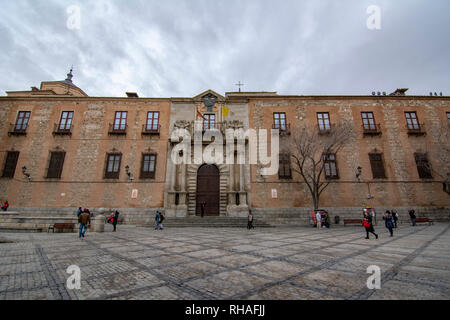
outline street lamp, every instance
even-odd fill
[[[127,174],[129,179],[132,180],[133,180],[133,178],[131,172],[129,171],[130,167],[127,165],[125,166],[126,174]]]
[[[357,168],[356,178],[358,179],[358,182],[361,182],[360,178],[362,173],[362,169],[359,165]]]
[[[25,177],[29,180],[31,180],[30,174],[25,171],[27,170],[26,166],[23,166],[22,168],[22,172]]]

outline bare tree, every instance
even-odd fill
[[[330,162],[330,155],[336,156],[349,139],[353,138],[354,132],[353,125],[349,124],[339,124],[333,126],[328,130],[324,131],[315,126],[307,127],[300,127],[294,130],[291,136],[284,146],[285,150],[290,154],[292,171],[296,172],[302,177],[310,192],[315,210],[319,208],[319,200],[321,195],[332,181],[325,176],[332,176],[337,173]]]
[[[434,175],[438,179],[443,183],[443,191],[450,195],[450,132],[449,125],[445,123],[441,123],[438,129],[434,132],[436,139],[437,144],[433,145],[427,144],[427,154],[429,154],[434,165],[431,165],[431,162],[426,162],[425,165],[428,171]]]

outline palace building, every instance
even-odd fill
[[[30,91],[13,91],[0,98],[0,201],[8,200],[12,208],[19,210],[34,208],[46,209],[50,212],[74,210],[80,206],[96,210],[119,209],[126,223],[145,223],[156,210],[164,211],[167,217],[186,217],[199,215],[202,202],[207,204],[206,216],[246,217],[250,208],[264,220],[278,219],[280,223],[298,217],[304,219],[313,207],[310,193],[299,175],[292,170],[289,156],[280,151],[277,174],[263,176],[260,165],[248,162],[252,149],[247,138],[244,143],[245,163],[236,161],[240,155],[236,140],[231,140],[231,150],[220,163],[205,163],[194,159],[196,152],[204,153],[210,145],[208,141],[194,139],[198,132],[203,139],[209,132],[221,133],[225,138],[227,129],[268,129],[279,129],[280,140],[287,139],[296,128],[307,125],[327,132],[338,122],[351,124],[356,131],[338,153],[327,156],[325,179],[332,181],[320,197],[320,206],[337,215],[360,215],[362,206],[371,206],[380,210],[397,208],[406,215],[407,209],[414,208],[417,213],[445,217],[449,211],[449,186],[448,139],[443,139],[450,126],[450,98],[445,96],[408,96],[402,88],[389,95],[345,96],[322,96],[280,95],[275,92],[227,92],[224,96],[209,89],[193,97],[144,98],[128,91],[126,97],[91,97],[73,83],[71,71],[65,80],[42,82],[40,88],[32,87]],[[193,139],[181,145],[174,132],[181,129],[188,133]],[[189,160],[179,163],[174,161],[174,155]],[[222,146],[230,144],[223,138]]]

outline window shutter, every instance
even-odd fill
[[[373,177],[374,179],[381,178],[385,178],[385,171],[382,159],[382,155],[380,154],[369,154],[369,157],[372,170]]]
[[[5,164],[2,177],[13,178],[14,176],[15,171],[19,155],[19,152],[12,151],[14,152],[8,152],[7,155]]]
[[[427,179],[432,178],[431,170],[430,165],[427,158],[427,155],[422,153],[416,153],[414,154],[418,172],[419,176],[419,178],[423,179]]]
[[[51,155],[50,161],[47,174],[47,178],[61,178],[65,156],[65,152],[52,152]]]

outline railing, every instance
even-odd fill
[[[65,128],[61,128],[61,124],[55,123],[54,122],[54,126],[53,133],[55,135],[70,135],[72,134],[72,130],[73,126],[71,124],[69,128],[63,127]]]
[[[290,123],[280,124],[273,123],[272,128],[273,129],[279,129],[280,136],[281,135],[289,135],[291,134],[291,130]]]
[[[333,126],[332,124],[328,124],[327,126],[322,125],[322,126],[318,124],[318,133],[321,135],[325,135],[330,134],[331,130],[332,130]]]
[[[108,134],[125,135],[127,130],[127,125],[124,126],[122,125],[109,124],[109,127]]]
[[[23,129],[21,124],[19,127],[16,123],[10,123],[9,129],[8,131],[8,135],[26,135],[26,132],[28,125],[24,128]]]
[[[424,127],[424,124],[420,124],[416,123],[416,124],[409,125],[409,124],[406,125],[407,133],[410,135],[422,135],[426,134]]]
[[[191,132],[197,131],[201,131],[203,132],[211,130],[217,130],[222,132],[223,133],[226,128],[226,124],[224,122],[220,122],[206,123],[206,124],[202,121],[203,122],[197,121],[199,122],[191,122]]]
[[[362,126],[363,130],[363,134],[368,135],[377,135],[381,134],[381,128],[380,124],[363,124]]]
[[[160,124],[156,125],[149,125],[151,126],[143,125],[142,128],[142,134],[145,135],[160,134],[160,130],[161,126]]]

